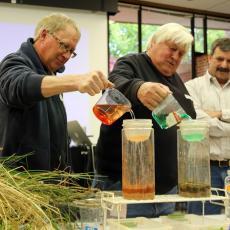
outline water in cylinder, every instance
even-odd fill
[[[191,120],[181,122],[178,132],[178,185],[179,195],[187,197],[206,197],[210,196],[211,192],[210,179],[210,158],[209,153],[210,149],[209,144],[209,132],[208,125],[205,121]]]
[[[134,199],[138,200],[145,199],[153,199],[155,192],[155,183],[154,160],[154,133],[152,127],[152,121],[149,119],[132,119],[123,121],[122,140],[122,189],[123,197],[127,199]]]

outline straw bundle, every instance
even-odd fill
[[[20,168],[11,169],[7,166],[13,159],[8,159],[1,163],[0,164],[0,229],[8,230],[27,229],[58,229],[58,226],[62,226],[70,220],[67,212],[63,215],[60,207],[64,206],[67,207],[73,206],[73,201],[78,200],[82,200],[83,203],[85,199],[95,196],[94,195],[97,190],[85,188],[77,184],[77,180],[83,178],[88,178],[91,176],[87,174],[71,174],[64,171],[42,172],[29,172]],[[77,208],[75,204],[75,209]]]

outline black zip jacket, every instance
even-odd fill
[[[173,93],[173,94],[183,108],[192,118],[197,117],[191,100],[187,99],[184,95],[188,93],[180,77],[176,74],[170,77],[163,76],[152,63],[151,60],[146,53],[142,53],[138,54],[133,54],[120,58],[116,63],[113,70],[109,76],[109,80],[115,83],[116,88],[122,92],[131,102],[136,119],[152,119],[155,137],[155,164],[156,194],[164,194],[177,184],[177,126],[175,126],[165,130],[160,128],[153,118],[150,111],[140,103],[137,97],[137,91],[143,82],[157,82],[168,86]],[[115,182],[121,179],[121,135],[122,123],[124,119],[131,119],[130,113],[126,113],[111,126],[101,125],[99,138],[96,148],[96,169],[99,174],[106,175]]]
[[[65,109],[62,101],[59,95],[47,98],[44,98],[41,93],[41,81],[45,75],[51,75],[48,71],[42,64],[33,46],[33,39],[28,39],[27,42],[23,43],[18,51],[5,57],[0,64],[0,151],[0,155],[5,157],[14,154],[18,155],[33,154],[20,162],[19,164],[24,166],[28,169],[39,170],[52,170],[57,168],[64,169],[67,158],[67,121]]]

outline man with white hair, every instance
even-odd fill
[[[177,126],[166,129],[161,129],[154,120],[152,116],[152,110],[171,92],[186,112],[194,119],[196,114],[191,100],[184,96],[188,93],[182,81],[176,71],[182,59],[188,50],[193,40],[192,36],[187,29],[180,25],[175,23],[169,23],[160,27],[151,37],[148,43],[146,52],[135,54],[130,54],[118,59],[111,74],[110,72],[109,80],[113,82],[116,88],[120,90],[132,103],[132,109],[137,119],[152,119],[153,125],[155,132],[155,158],[156,194],[176,193],[177,180]],[[130,116],[127,112],[123,117],[118,120],[111,126],[101,125],[99,139],[96,148],[96,168],[98,175],[103,175],[98,182],[95,179],[96,186],[104,190],[121,190],[121,172],[122,168],[121,163],[121,135],[122,123],[124,119],[130,119]],[[175,204],[172,203],[168,204],[148,204],[128,205],[127,216],[130,217],[142,216],[149,217],[155,217],[161,215],[168,214],[174,211]]]

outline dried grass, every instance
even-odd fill
[[[77,182],[80,179],[88,179],[92,176],[83,173],[73,174],[63,171],[43,172],[45,171],[27,171],[21,168],[10,169],[9,166],[15,159],[14,157],[0,162],[0,229],[6,230],[29,229],[56,229],[56,226],[61,226],[70,220],[67,214],[63,215],[62,214],[60,207],[64,205],[69,207],[72,206],[77,209],[76,202],[74,206],[74,201],[79,200],[84,203],[84,200],[94,197],[96,190],[80,186]]]

